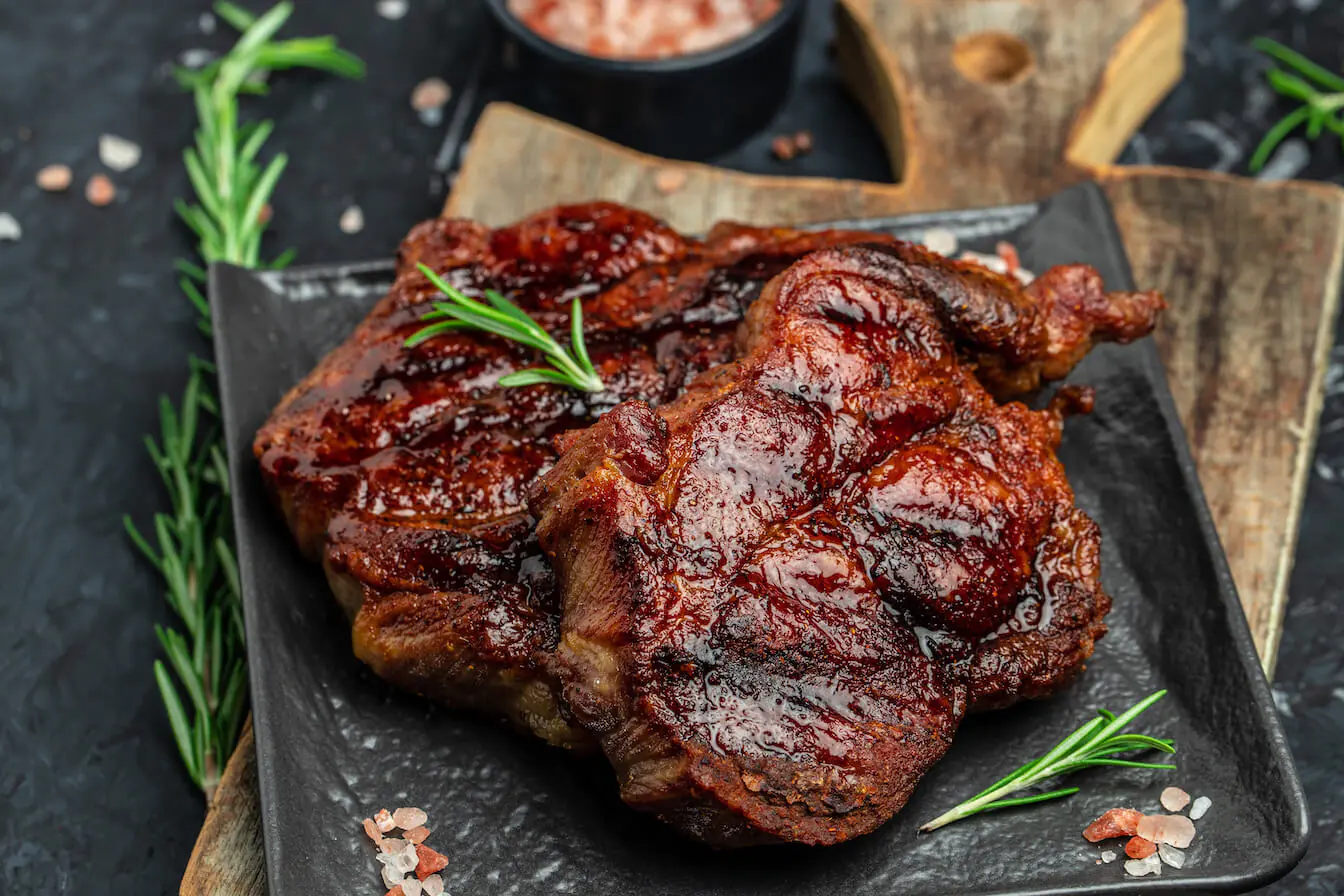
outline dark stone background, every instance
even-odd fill
[[[203,0],[45,0],[33,3],[0,2],[0,207],[21,221],[23,240],[0,244],[0,745],[0,893],[174,893],[201,819],[202,802],[181,769],[150,674],[157,651],[151,624],[168,620],[157,579],[128,549],[119,518],[126,511],[143,521],[161,505],[161,494],[139,439],[158,425],[153,396],[181,390],[187,353],[206,351],[170,267],[189,247],[170,205],[188,190],[179,155],[193,128],[193,108],[168,77],[170,62],[187,49],[225,47],[229,35],[202,33]],[[481,12],[470,0],[412,0],[409,16],[395,23],[376,16],[373,0],[303,2],[290,33],[333,32],[370,63],[367,81],[353,84],[303,75],[280,77],[270,98],[250,102],[244,113],[276,119],[274,144],[293,158],[278,192],[272,249],[295,246],[304,262],[385,257],[413,221],[435,214],[443,196],[431,169],[446,127],[424,125],[406,103],[413,84],[436,73],[460,88],[483,47]],[[1332,894],[1344,892],[1344,793],[1344,616],[1336,610],[1344,569],[1344,349],[1337,347],[1306,506],[1275,690],[1312,804],[1316,835],[1301,868],[1269,892]],[[1187,77],[1125,153],[1125,160],[1241,171],[1257,139],[1286,108],[1263,86],[1248,40],[1259,33],[1278,37],[1338,70],[1344,59],[1344,5],[1335,0],[1188,0],[1192,12]],[[876,135],[840,88],[826,58],[827,0],[815,0],[796,88],[771,133],[807,127],[817,135],[818,152],[785,166],[768,155],[766,133],[720,161],[750,171],[889,178]],[[141,142],[146,157],[135,170],[115,177],[122,191],[114,207],[94,210],[82,198],[82,183],[97,170],[96,140],[105,131]],[[1300,140],[1289,143],[1271,167],[1280,175],[1344,180],[1340,147],[1329,140],[1310,148]],[[32,183],[36,170],[55,161],[74,167],[77,186],[65,195],[43,195]],[[368,226],[355,237],[341,234],[336,221],[350,203],[362,205]]]

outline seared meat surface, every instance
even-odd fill
[[[1110,602],[1099,581],[1097,526],[1079,510],[1055,453],[1065,412],[1088,408],[1091,393],[1067,389],[1045,412],[996,400],[986,386],[1002,391],[1068,370],[1097,331],[1130,338],[1148,331],[1163,301],[1154,294],[1107,297],[1086,270],[1058,268],[1024,291],[1012,280],[965,269],[910,245],[819,250],[770,282],[745,319],[739,359],[699,375],[681,397],[656,409],[641,401],[622,404],[585,432],[566,438],[567,451],[533,491],[540,543],[552,559],[562,597],[561,638],[554,665],[563,700],[581,725],[594,733],[618,773],[623,799],[710,843],[727,846],[779,841],[830,844],[870,831],[899,811],[925,770],[943,754],[966,711],[1048,693],[1074,676],[1102,633]],[[968,358],[994,374],[982,383]]]
[[[683,237],[643,213],[607,203],[557,208],[494,232],[469,221],[440,219],[417,225],[400,248],[395,285],[354,333],[283,399],[254,441],[262,471],[305,555],[323,562],[333,589],[352,620],[354,652],[386,680],[439,701],[502,716],[558,745],[585,746],[592,741],[557,701],[548,667],[558,636],[558,608],[551,571],[536,543],[523,493],[556,459],[553,436],[586,425],[623,399],[662,403],[676,396],[694,376],[733,357],[736,325],[766,281],[815,248],[874,240],[870,233],[812,232],[722,225],[702,241]],[[587,346],[609,390],[595,397],[552,387],[499,388],[498,378],[538,362],[528,350],[492,336],[464,331],[407,349],[404,344],[438,294],[415,267],[422,261],[469,295],[491,287],[509,296],[552,332],[565,330],[573,297],[582,297]]]
[[[561,747],[604,750],[619,772],[625,799],[721,846],[780,840],[832,843],[873,828],[898,809],[966,712],[1050,693],[1076,673],[1104,629],[1095,526],[1077,509],[1053,452],[1065,413],[1088,408],[1088,394],[1066,389],[1044,413],[1001,402],[1065,375],[1096,341],[1136,339],[1150,330],[1162,300],[1151,294],[1107,294],[1090,268],[1049,271],[1030,287],[874,234],[718,226],[703,241],[684,237],[644,214],[608,203],[561,207],[499,230],[448,218],[417,225],[400,249],[395,285],[354,333],[284,398],[253,444],[266,481],[305,555],[320,562],[352,623],[354,652],[389,682],[442,702],[496,715]],[[404,347],[438,294],[415,267],[422,261],[470,296],[498,289],[554,333],[566,331],[572,298],[583,300],[587,348],[609,391],[590,396],[552,386],[501,389],[498,378],[539,362],[526,348],[469,330]]]

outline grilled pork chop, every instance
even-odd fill
[[[732,357],[736,324],[766,281],[815,248],[877,240],[872,234],[719,226],[703,241],[682,237],[646,214],[608,203],[557,208],[494,232],[469,221],[440,219],[417,225],[400,248],[395,285],[351,336],[285,397],[256,437],[253,450],[304,555],[324,563],[331,586],[352,620],[354,652],[386,680],[433,699],[503,717],[559,746],[583,747],[592,741],[557,700],[549,667],[558,636],[558,606],[551,570],[536,543],[523,492],[556,458],[552,437],[588,425],[621,400],[639,399],[654,405],[670,400],[697,374]],[[423,261],[468,295],[492,288],[509,296],[551,331],[564,330],[573,296],[583,300],[587,346],[609,390],[594,397],[553,387],[499,388],[498,378],[538,362],[528,351],[494,337],[465,331],[405,348],[437,293],[415,266]]]
[[[1089,407],[1090,393],[1068,389],[1044,412],[994,398],[1068,370],[1097,335],[1128,339],[1148,332],[1163,301],[1155,294],[1106,295],[1087,268],[1056,269],[1024,291],[1014,281],[947,261],[908,244],[816,251],[768,284],[743,323],[739,358],[698,375],[678,398],[657,408],[638,400],[618,405],[587,431],[565,437],[566,452],[533,490],[540,544],[551,558],[561,593],[560,642],[552,667],[573,719],[596,736],[618,774],[622,797],[697,838],[722,847],[784,841],[829,845],[875,829],[900,809],[925,771],[944,753],[966,711],[1048,693],[1071,678],[1091,652],[1111,602],[1100,585],[1098,527],[1079,510],[1055,453],[1065,413]]]

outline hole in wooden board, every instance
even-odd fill
[[[1003,32],[987,31],[966,36],[957,41],[953,49],[953,62],[960,73],[970,81],[985,84],[1009,84],[1022,79],[1032,68],[1034,61],[1030,48],[1020,38]]]

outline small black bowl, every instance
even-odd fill
[[[552,43],[529,29],[507,9],[507,0],[485,0],[503,35],[506,65],[518,80],[515,88],[523,105],[638,150],[686,160],[705,160],[737,146],[769,124],[789,91],[806,0],[784,0],[777,14],[743,37],[703,52],[656,60],[622,60],[589,56]]]

